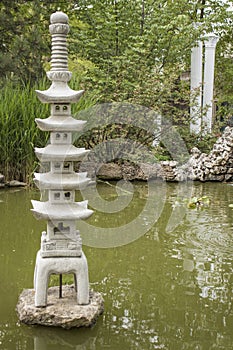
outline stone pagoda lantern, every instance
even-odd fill
[[[36,123],[41,130],[50,132],[50,144],[43,148],[36,148],[35,153],[41,163],[49,163],[51,171],[43,173],[35,173],[35,183],[41,191],[47,190],[48,196],[48,201],[32,201],[33,208],[32,212],[37,219],[47,221],[47,231],[42,232],[40,249],[37,254],[34,278],[34,289],[35,293],[34,304],[35,308],[47,306],[48,284],[50,275],[72,273],[75,278],[76,301],[77,305],[89,305],[90,301],[88,270],[87,260],[83,251],[80,234],[76,227],[76,221],[85,219],[91,216],[93,211],[87,208],[88,201],[75,202],[75,190],[79,190],[88,184],[91,180],[87,177],[87,173],[75,173],[74,168],[74,162],[81,161],[89,151],[83,148],[78,148],[72,145],[72,132],[81,131],[86,121],[77,120],[71,116],[71,104],[79,100],[84,91],[74,91],[68,85],[72,75],[68,68],[68,58],[66,37],[69,31],[68,18],[62,11],[51,14],[51,24],[49,28],[52,38],[52,48],[51,69],[46,75],[52,83],[49,89],[45,91],[36,91],[39,101],[51,104],[51,115],[46,119],[36,119]],[[33,324],[21,317],[22,322]],[[97,312],[101,313],[103,309],[103,304]],[[22,313],[18,304],[18,313]],[[94,313],[96,318],[96,309]],[[33,320],[37,323],[44,324]]]

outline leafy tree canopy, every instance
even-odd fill
[[[71,31],[69,41],[70,68],[83,87],[88,90],[95,90],[101,101],[118,101],[127,100],[163,110],[172,101],[171,107],[177,104],[185,104],[188,98],[187,90],[184,82],[180,82],[181,73],[189,70],[190,64],[190,51],[198,38],[203,38],[206,32],[214,31],[221,37],[217,47],[216,66],[216,92],[222,100],[233,100],[233,96],[231,84],[233,74],[232,55],[232,14],[229,1],[219,0],[108,0],[50,1],[36,0],[30,1],[16,0],[2,0],[0,6],[0,76],[28,81],[34,81],[44,75],[44,67],[48,65],[50,58],[50,37],[48,31],[50,13],[60,9],[69,15]],[[197,27],[193,24],[197,22],[201,24]]]

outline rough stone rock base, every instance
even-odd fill
[[[16,308],[21,322],[32,325],[37,325],[61,327],[67,329],[74,327],[89,327],[94,325],[99,315],[103,314],[104,306],[103,298],[100,293],[90,290],[90,303],[87,305],[77,305],[77,295],[75,291],[74,285],[64,285],[62,288],[62,298],[59,298],[59,286],[48,288],[48,303],[46,307],[35,307],[34,302],[35,293],[34,289],[25,289],[21,294]]]

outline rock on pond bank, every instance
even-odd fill
[[[23,182],[16,180],[12,180],[8,182],[5,182],[5,178],[3,174],[0,174],[0,188],[7,187],[24,187],[28,185],[24,182]]]
[[[87,171],[89,176],[94,178],[96,177],[105,180],[118,180],[122,179],[127,180],[137,180],[146,181],[150,179],[162,178],[163,180],[168,181],[175,182],[187,180],[202,181],[233,181],[233,127],[227,127],[222,135],[215,143],[212,150],[209,154],[203,153],[195,146],[191,151],[191,155],[187,162],[181,166],[175,161],[161,161],[153,164],[143,163],[137,163],[133,164],[125,161],[123,164],[109,163],[97,163],[89,161],[81,163],[80,167],[80,171]]]
[[[189,160],[181,166],[175,161],[161,161],[153,164],[145,163],[135,163],[125,162],[121,164],[115,163],[103,163],[91,161],[84,161],[80,163],[77,170],[81,172],[87,172],[89,177],[94,178],[98,178],[104,180],[132,180],[147,181],[151,179],[161,178],[166,181],[175,182],[187,180],[200,181],[210,181],[229,182],[233,181],[233,127],[226,127],[223,133],[217,140],[209,154],[203,153],[196,147],[191,150],[191,154]],[[0,187],[13,187],[26,186],[26,183],[15,180],[9,182],[5,182],[4,175],[0,174]]]

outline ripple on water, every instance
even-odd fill
[[[192,245],[196,248],[203,249],[207,252],[212,253],[219,253],[223,254],[232,255],[233,251],[233,247],[232,243],[233,237],[233,231],[232,227],[229,223],[212,219],[210,221],[208,217],[201,220],[196,220],[189,226],[187,232],[183,235],[185,236],[186,244]]]

